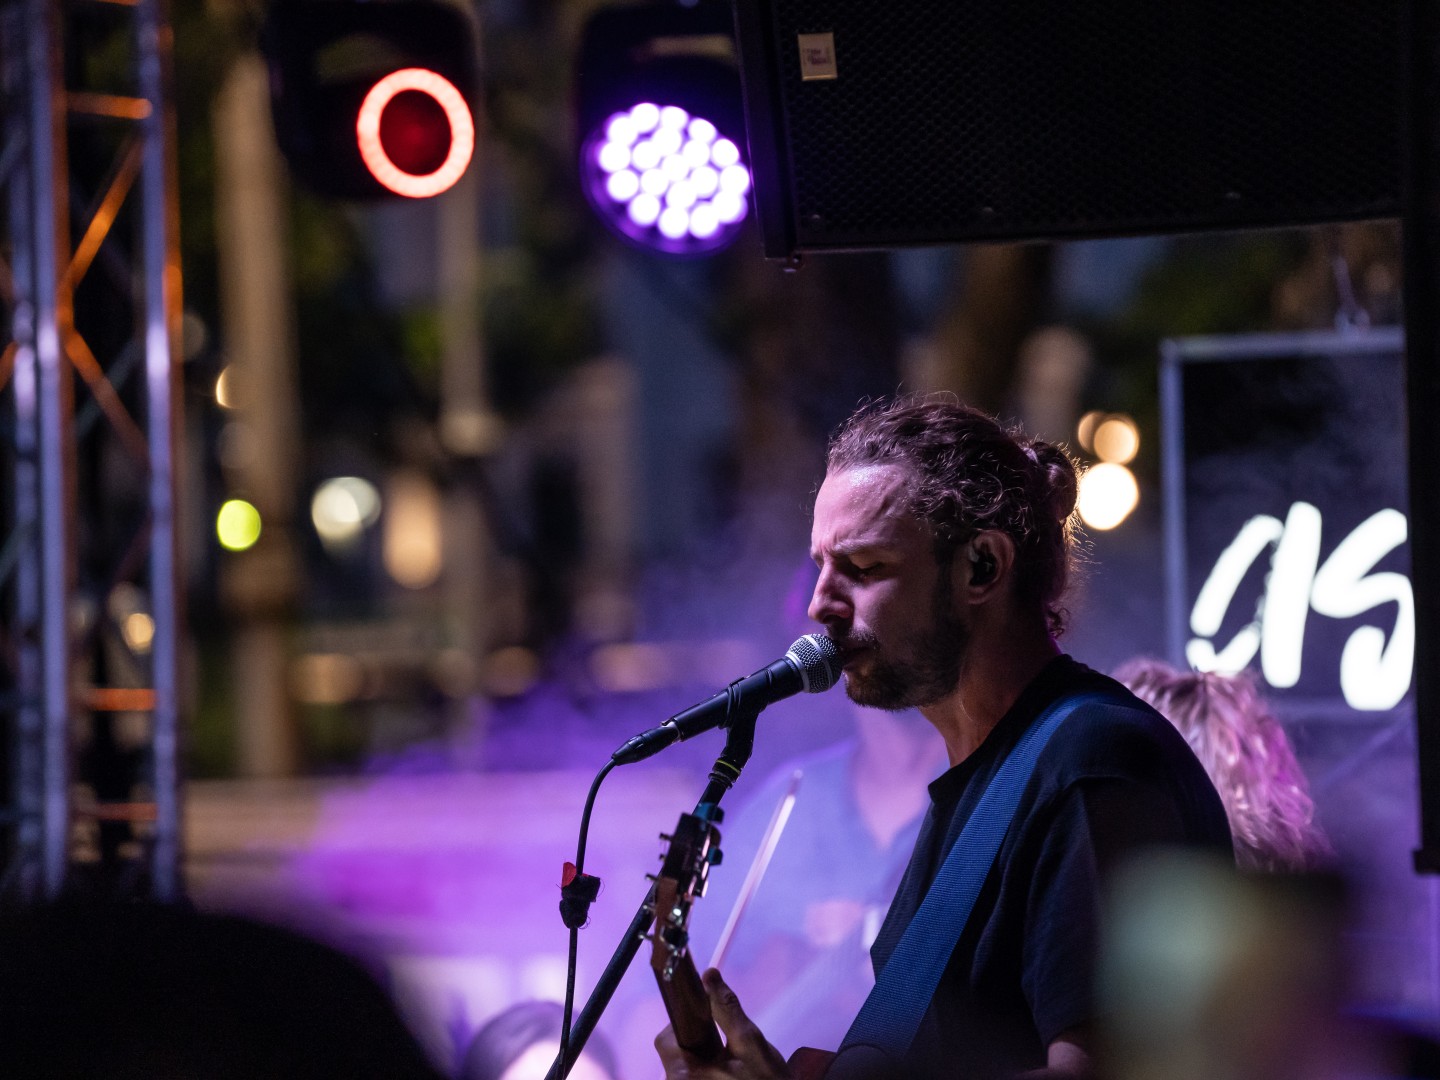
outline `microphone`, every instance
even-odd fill
[[[758,712],[773,703],[801,692],[818,693],[830,689],[839,679],[842,667],[839,649],[830,637],[818,633],[804,636],[797,640],[782,658],[746,677],[737,680],[710,698],[671,717],[663,724],[634,736],[611,755],[615,765],[631,764],[645,759],[676,742],[717,727],[728,727],[733,718],[745,712]]]

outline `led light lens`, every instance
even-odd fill
[[[609,226],[636,243],[674,254],[700,254],[717,249],[732,240],[748,211],[748,196],[753,180],[736,143],[720,133],[712,121],[692,115],[678,105],[643,102],[608,118],[588,143],[582,162],[587,194]]]

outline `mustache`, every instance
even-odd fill
[[[830,636],[843,656],[864,649],[877,647],[879,643],[878,637],[874,632],[867,629],[852,629],[843,634],[837,635],[832,632]]]

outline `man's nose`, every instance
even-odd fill
[[[822,569],[814,590],[807,613],[810,619],[827,626],[850,618],[851,609],[847,599],[838,587],[833,574],[829,570]]]

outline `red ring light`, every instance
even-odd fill
[[[392,72],[374,85],[364,99],[357,118],[357,138],[362,159],[374,177],[391,192],[411,198],[427,198],[444,192],[459,180],[472,158],[475,142],[474,122],[464,98],[452,83],[436,72],[419,68],[408,68]],[[450,126],[451,144],[447,157],[437,169],[427,175],[417,175],[401,169],[392,161],[380,140],[380,121],[385,108],[396,95],[409,89],[431,96],[442,108]]]

